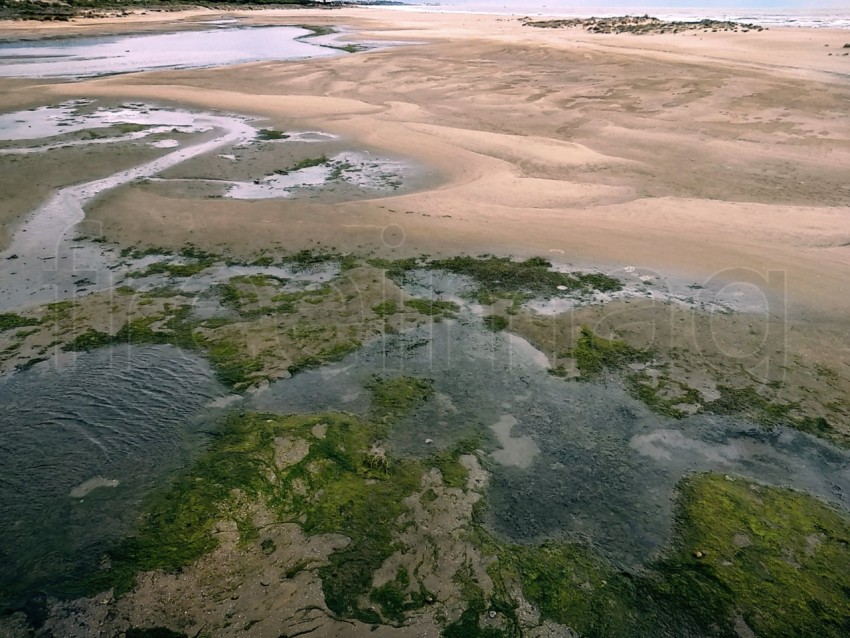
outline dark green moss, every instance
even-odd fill
[[[683,383],[671,380],[665,377],[660,377],[653,380],[645,374],[633,374],[628,377],[628,385],[630,394],[642,402],[655,412],[677,419],[685,417],[689,413],[676,406],[684,404],[694,405],[701,409],[701,396],[697,390]],[[667,394],[667,398],[661,396],[662,390]]]
[[[359,341],[348,341],[344,342],[334,343],[328,345],[316,354],[302,358],[289,366],[288,371],[293,375],[304,370],[318,367],[326,363],[338,361],[342,359],[347,355],[352,352],[359,349],[362,345]]]
[[[743,416],[768,427],[780,425],[791,425],[791,420],[788,414],[798,406],[792,403],[776,403],[760,395],[753,387],[737,388],[722,385],[718,387],[721,397],[706,405],[706,409],[712,412],[720,414],[734,414]]]
[[[109,345],[115,343],[115,336],[90,328],[86,331],[64,345],[62,349],[66,351],[88,351]]]
[[[323,155],[315,158],[306,158],[297,162],[293,165],[286,169],[277,171],[276,172],[280,174],[287,174],[290,172],[323,165],[329,161],[326,156]]]
[[[142,271],[135,271],[127,274],[128,277],[139,278],[162,274],[176,278],[184,278],[191,277],[210,267],[215,262],[206,260],[194,261],[196,262],[182,264],[166,262],[156,262],[150,265]]]
[[[406,568],[399,567],[394,579],[370,591],[370,599],[379,605],[382,617],[395,624],[401,624],[408,612],[420,608],[425,605],[428,600],[433,600],[433,595],[421,586],[419,590],[410,592],[410,577]]]
[[[224,516],[225,508],[235,489],[254,497],[271,490],[266,477],[268,469],[274,467],[274,429],[261,418],[252,416],[247,418],[229,417],[217,432],[207,451],[194,463],[190,470],[176,477],[167,489],[148,498],[137,531],[109,553],[110,567],[92,577],[91,590],[97,592],[113,586],[118,594],[126,592],[134,585],[136,572],[158,569],[172,572],[190,563],[217,546],[217,541],[213,532],[214,524]]]
[[[304,249],[288,255],[282,258],[282,263],[290,266],[293,271],[298,272],[307,271],[326,264],[339,261],[342,257],[334,253]]]
[[[380,317],[385,318],[398,312],[399,312],[399,306],[394,300],[386,300],[373,306],[373,311]]]
[[[459,461],[460,457],[464,455],[473,454],[479,443],[476,439],[464,439],[448,449],[437,452],[423,460],[423,466],[428,467],[435,467],[441,471],[444,485],[455,488],[465,488],[467,483],[468,471]]]
[[[466,602],[467,606],[456,621],[446,625],[441,633],[442,638],[514,638],[522,635],[517,622],[513,604],[509,605],[491,599],[490,604],[486,601],[483,591],[471,567],[466,563],[453,575],[453,580],[459,587],[462,599]],[[506,625],[503,629],[481,626],[481,618],[488,610],[505,615]]]
[[[329,35],[336,33],[336,30],[332,27],[324,25],[319,25],[299,24],[295,26],[312,32],[297,39],[305,39],[313,37]]]

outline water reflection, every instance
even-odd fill
[[[339,51],[296,39],[309,35],[310,31],[298,27],[277,26],[273,27],[233,28],[148,35],[92,37],[30,42],[16,42],[0,45],[0,76],[13,77],[81,77],[142,71],[156,69],[210,67],[264,60],[281,60],[334,55]]]

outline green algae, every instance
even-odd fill
[[[394,300],[385,300],[373,306],[373,310],[380,318],[385,318],[399,312],[399,306]]]
[[[441,300],[419,299],[409,299],[404,302],[405,307],[412,309],[421,314],[429,316],[441,316],[447,318],[452,318],[461,308],[454,302]]]
[[[672,380],[663,375],[654,380],[645,373],[637,373],[628,376],[627,381],[630,394],[642,402],[655,412],[673,418],[680,419],[688,415],[687,411],[682,409],[682,405],[694,405],[696,410],[701,409],[702,398],[697,390],[684,383]]]
[[[407,569],[399,566],[394,579],[378,587],[372,589],[369,595],[370,600],[378,604],[380,608],[382,617],[396,625],[402,624],[407,614],[437,601],[435,594],[427,589],[421,581],[417,583],[417,587],[412,589],[410,575]]]
[[[401,580],[372,593],[372,575],[395,550],[395,534],[399,532],[398,518],[407,510],[403,500],[419,488],[424,465],[414,460],[389,459],[380,470],[368,463],[369,454],[389,430],[388,419],[401,417],[430,395],[430,381],[404,377],[400,380],[375,380],[372,387],[375,413],[383,418],[368,422],[349,415],[321,415],[282,417],[252,413],[227,417],[215,434],[208,448],[187,471],[176,476],[167,488],[147,498],[136,532],[108,553],[108,568],[94,575],[89,584],[92,592],[114,587],[119,595],[133,587],[137,572],[153,570],[176,571],[216,548],[218,540],[213,532],[218,520],[235,519],[243,543],[259,542],[258,532],[247,513],[239,511],[236,494],[267,503],[279,521],[297,521],[308,534],[340,533],[352,539],[347,546],[331,555],[329,564],[319,569],[327,605],[336,614],[369,622],[400,621],[400,610],[416,609],[432,597],[420,584],[417,594],[405,594],[401,603],[393,587],[401,587]],[[275,458],[276,439],[305,439],[310,445],[305,456],[289,467],[280,467]],[[377,596],[383,615],[361,606],[362,597]],[[325,429],[320,438],[313,431],[318,424]]]
[[[675,540],[670,550],[639,573],[625,572],[584,545],[554,542],[533,546],[511,546],[494,541],[499,559],[499,569],[520,581],[525,597],[537,606],[544,618],[569,626],[585,637],[649,636],[738,636],[735,623],[743,621],[757,636],[845,636],[850,628],[850,519],[813,498],[804,494],[715,474],[704,474],[686,478],[680,483]]]
[[[759,636],[845,636],[850,625],[850,518],[804,494],[716,474],[700,474],[681,480],[673,541],[667,551],[638,571],[628,571],[584,544],[553,541],[530,545],[511,545],[489,534],[474,518],[467,532],[482,553],[494,586],[488,595],[468,564],[455,574],[464,610],[441,630],[445,638],[472,636],[502,638],[522,635],[515,584],[545,619],[567,626],[586,637],[644,637],[715,636],[734,638],[742,621]],[[406,498],[419,491],[424,470],[439,467],[446,486],[464,489],[466,475],[457,459],[476,448],[472,441],[421,460],[387,457],[386,465],[377,469],[368,460],[398,418],[410,412],[430,395],[428,380],[405,378],[375,378],[372,383],[374,420],[332,414],[283,417],[259,414],[233,415],[222,426],[201,458],[164,491],[149,498],[136,533],[110,552],[108,569],[94,575],[94,590],[114,586],[119,594],[131,588],[136,572],[153,569],[176,571],[216,547],[215,524],[221,520],[236,520],[242,542],[270,551],[234,494],[264,502],[280,522],[297,522],[308,535],[334,533],[349,537],[349,544],[333,552],[324,566],[297,565],[282,576],[289,579],[302,569],[317,569],[327,606],[336,616],[376,624],[402,625],[409,613],[438,601],[408,570],[399,567],[392,579],[375,588],[373,575],[398,548]],[[304,457],[285,467],[275,461],[277,440],[304,440],[309,444]],[[427,490],[419,500],[428,502]]]
[[[553,264],[544,258],[534,257],[520,261],[495,256],[469,257],[462,256],[428,262],[429,267],[469,277],[475,282],[474,296],[484,303],[492,297],[503,298],[516,298],[522,301],[537,297],[547,298],[557,295],[561,291],[577,292],[595,290],[606,292],[621,290],[622,285],[617,279],[601,274],[573,273],[563,273],[551,270]]]
[[[429,379],[405,376],[393,377],[385,377],[374,374],[367,384],[367,389],[371,392],[372,410],[376,417],[382,420],[395,420],[407,414],[434,395],[433,381]]]
[[[13,313],[0,313],[0,332],[4,332],[10,330],[18,328],[38,325],[42,322],[38,320]]]
[[[346,355],[357,350],[362,347],[362,342],[355,340],[331,343],[322,348],[320,348],[316,354],[305,356],[298,359],[288,367],[288,372],[292,375],[305,370],[315,368],[328,363],[342,360]]]
[[[208,448],[189,470],[175,477],[167,489],[148,498],[136,532],[109,552],[109,567],[93,576],[90,585],[92,592],[114,586],[119,594],[131,589],[137,572],[155,570],[174,572],[194,561],[218,546],[214,528],[220,519],[246,519],[238,510],[235,494],[266,501],[281,521],[300,521],[308,534],[340,533],[350,537],[351,543],[331,556],[331,565],[321,570],[328,606],[336,613],[349,617],[369,616],[369,610],[359,610],[359,597],[371,591],[371,575],[392,552],[396,521],[405,508],[402,500],[417,489],[423,469],[415,461],[391,463],[387,472],[375,472],[364,462],[370,445],[386,432],[385,427],[342,415],[295,416],[285,418],[256,414],[229,417],[215,435]],[[279,468],[275,463],[275,439],[279,437],[300,437],[312,443],[306,456],[291,467]],[[242,524],[246,542],[257,542],[256,527]],[[328,428],[323,439],[315,439],[310,430],[320,423]],[[306,492],[292,489],[296,479],[307,487]]]
[[[845,636],[850,634],[850,518],[814,498],[799,492],[760,485],[745,479],[733,479],[712,473],[684,481],[680,488],[681,506],[677,519],[679,540],[672,555],[661,564],[666,568],[699,564],[700,569],[682,570],[692,579],[704,570],[707,583],[716,580],[715,591],[728,591],[731,604],[758,636]],[[694,552],[701,552],[704,558],[694,559]]]
[[[583,326],[575,347],[567,354],[574,358],[583,379],[587,379],[597,376],[607,369],[616,369],[634,361],[644,361],[649,357],[648,353],[636,349],[630,346],[623,341],[615,339],[606,339],[597,335],[588,326]]]
[[[290,136],[282,131],[274,129],[264,129],[259,130],[256,136],[258,140],[268,141],[277,140],[281,140],[289,138]]]
[[[483,323],[485,327],[492,331],[498,332],[507,329],[509,326],[509,322],[506,317],[499,315],[488,315],[483,318]]]
[[[515,611],[516,605],[494,596],[488,600],[470,564],[465,562],[454,574],[453,581],[459,588],[461,597],[466,605],[457,620],[444,626],[440,635],[444,638],[518,638],[522,633],[517,620]],[[488,612],[502,615],[507,621],[505,628],[481,626],[481,617]]]

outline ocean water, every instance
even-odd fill
[[[413,8],[444,12],[469,12],[523,16],[598,17],[647,14],[666,20],[691,21],[704,19],[731,20],[752,23],[765,26],[850,29],[850,1],[837,0],[831,4],[827,2],[798,4],[768,0],[749,6],[730,6],[728,2],[714,4],[704,1],[669,6],[669,0],[661,0],[638,3],[632,0],[601,2],[597,0],[587,2],[563,0],[440,0],[432,2],[408,2],[406,7],[397,7],[402,10]]]

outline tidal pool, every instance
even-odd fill
[[[312,32],[301,28],[285,26],[266,27],[242,27],[150,35],[134,35],[99,37],[85,37],[0,44],[0,76],[13,77],[82,77],[163,69],[191,68],[220,66],[264,60],[281,60],[325,56],[339,54],[338,50],[300,40]]]
[[[64,590],[73,577],[95,567],[105,547],[132,530],[142,497],[190,458],[203,442],[217,413],[210,402],[226,394],[203,359],[166,346],[140,347],[123,346],[83,354],[59,367],[47,361],[29,370],[0,379],[0,558],[0,604],[13,602],[16,594],[43,589],[53,594],[78,593]]]
[[[337,364],[274,383],[252,399],[257,409],[285,413],[326,410],[369,411],[368,384],[373,375],[409,375],[432,378],[436,396],[394,429],[389,444],[396,454],[421,457],[475,436],[487,454],[490,475],[488,522],[491,530],[514,542],[536,542],[551,538],[585,541],[623,567],[639,567],[670,541],[675,484],[689,472],[718,471],[806,491],[845,508],[850,507],[850,453],[802,432],[784,429],[769,431],[744,421],[702,414],[677,421],[652,412],[616,382],[565,381],[549,375],[545,356],[519,337],[485,330],[477,318],[468,316],[458,321],[446,321],[376,341]]]

